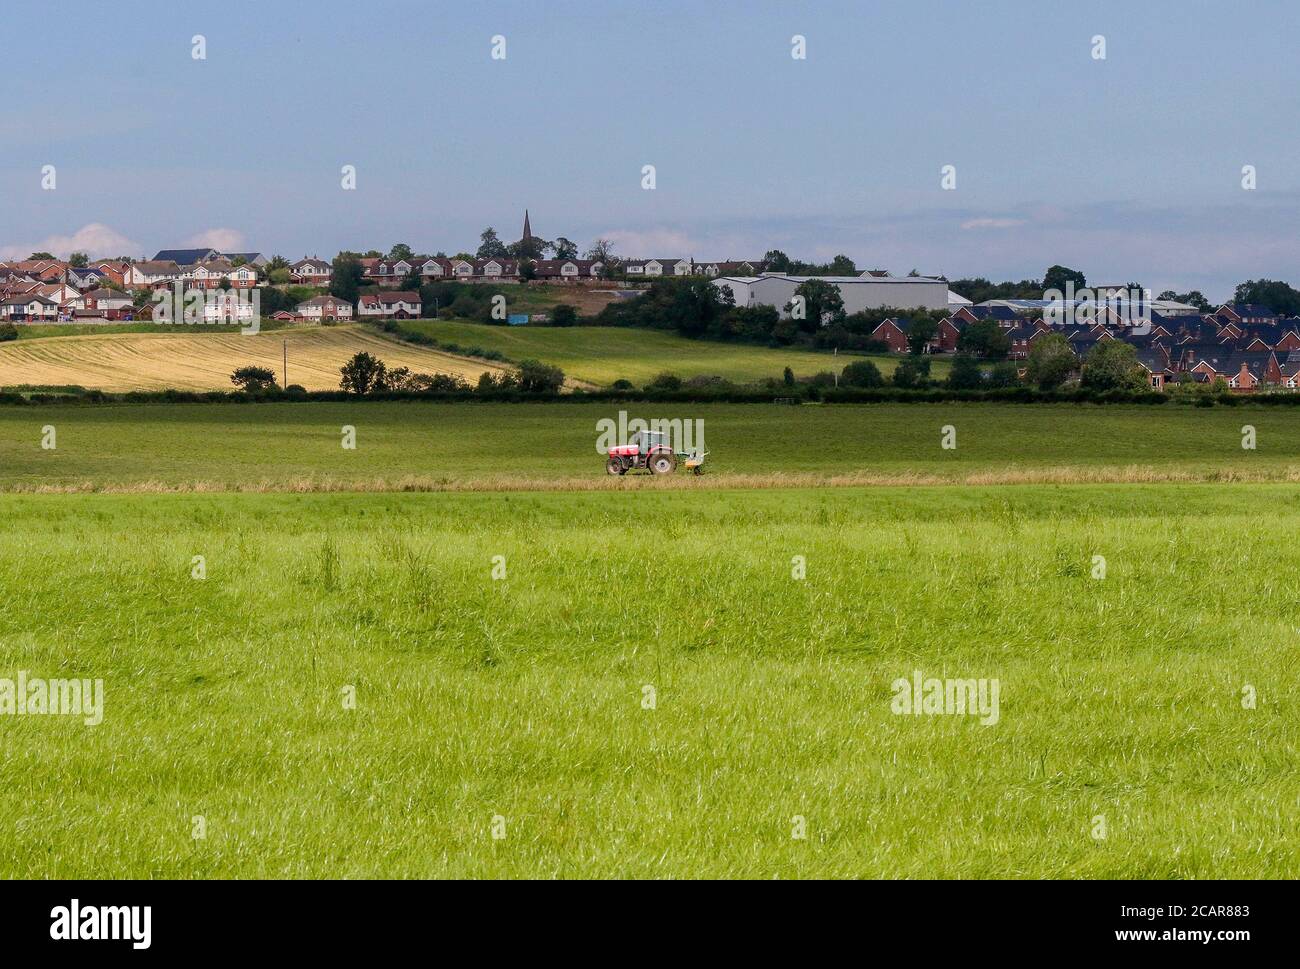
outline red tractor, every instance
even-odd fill
[[[635,432],[627,445],[615,445],[609,449],[606,465],[607,473],[612,476],[625,474],[630,470],[646,470],[655,475],[669,475],[677,469],[679,456],[684,459],[684,466],[697,475],[703,472],[703,454],[697,452],[680,454],[673,449],[666,433],[648,430]]]

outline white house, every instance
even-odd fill
[[[332,274],[331,264],[318,258],[303,258],[290,266],[290,275],[293,282],[300,284],[322,286],[329,284]]]
[[[297,315],[305,320],[316,322],[349,320],[353,318],[353,308],[350,302],[331,296],[318,296],[296,305]]]
[[[418,318],[421,314],[422,304],[418,293],[397,291],[388,293],[366,294],[360,297],[357,314],[364,317]]]

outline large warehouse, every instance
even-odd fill
[[[949,308],[948,284],[943,280],[924,277],[898,277],[867,274],[860,276],[794,276],[772,273],[751,277],[720,277],[713,280],[714,285],[730,289],[735,299],[735,306],[773,305],[785,316],[785,306],[789,304],[798,286],[807,280],[816,278],[835,285],[839,288],[846,313],[851,314],[861,310],[888,307],[907,309],[945,310]]]

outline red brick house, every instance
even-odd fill
[[[871,332],[871,337],[886,344],[891,352],[900,353],[905,353],[909,350],[907,336],[908,321],[904,319],[888,318],[881,323]]]

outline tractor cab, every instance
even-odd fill
[[[671,451],[667,434],[659,431],[642,430],[636,432],[631,436],[626,444],[617,445],[609,449],[609,454],[621,457],[630,457],[642,459],[652,451],[665,450]]]
[[[667,434],[659,431],[642,430],[634,433],[628,442],[636,447],[636,453],[645,454],[657,449],[671,449]]]

